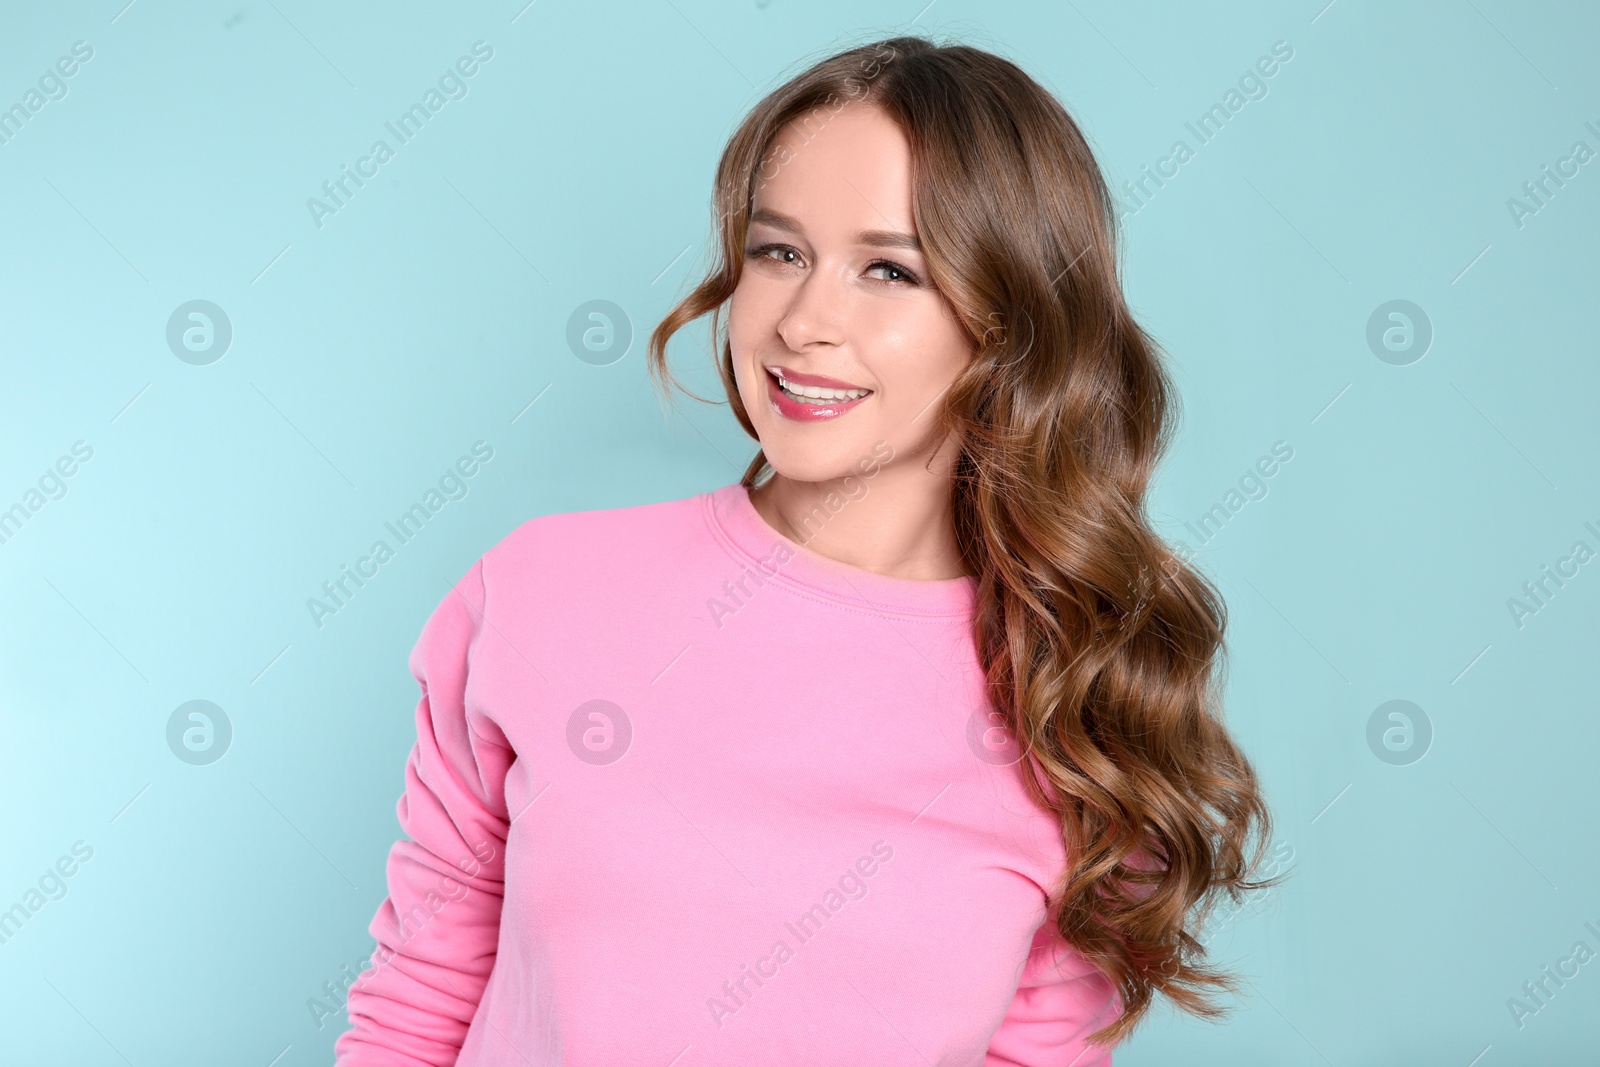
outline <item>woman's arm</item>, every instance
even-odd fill
[[[1062,939],[1053,922],[1047,919],[1037,931],[1013,1000],[1002,1023],[991,1040],[983,1067],[1111,1067],[1111,1049],[1087,1043],[1086,1036],[1115,1019],[1117,998],[1112,983]]]
[[[352,1027],[335,1042],[336,1067],[454,1065],[495,960],[503,895],[504,855],[508,822],[504,792],[504,777],[514,757],[497,727],[471,712],[467,681],[472,652],[480,637],[486,595],[481,558],[435,609],[411,652],[409,665],[422,690],[416,713],[417,739],[406,765],[406,788],[396,807],[400,826],[410,839],[397,840],[387,858],[388,895],[368,928],[378,943],[371,966],[349,990],[347,1007]]]

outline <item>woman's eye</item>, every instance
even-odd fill
[[[914,285],[918,283],[916,276],[906,269],[892,262],[879,260],[873,263],[868,270],[883,270],[889,272],[891,276],[883,278],[883,280]]]
[[[798,255],[795,249],[788,246],[773,244],[768,244],[747,250],[747,256],[751,258],[772,258],[769,253],[776,252],[781,256]],[[792,261],[785,259],[777,259],[776,262],[781,262],[787,265],[792,265]]]
[[[746,256],[751,259],[766,259],[787,266],[799,265],[799,252],[791,246],[780,244],[766,244],[746,249]],[[888,273],[880,279],[898,285],[918,286],[920,282],[916,275],[893,261],[878,260],[869,265],[866,271],[883,271]]]

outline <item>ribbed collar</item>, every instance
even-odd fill
[[[745,487],[737,482],[701,495],[708,525],[732,557],[767,581],[773,581],[803,593],[822,597],[855,609],[928,617],[969,616],[976,604],[976,580],[969,576],[947,579],[922,580],[890,576],[833,560],[789,538],[767,524],[754,506]],[[778,563],[779,545],[787,548],[788,559]]]

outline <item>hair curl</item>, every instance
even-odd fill
[[[1152,532],[1144,499],[1154,467],[1169,443],[1168,412],[1177,402],[1155,343],[1131,317],[1118,278],[1115,206],[1085,137],[1061,104],[1014,63],[978,48],[900,35],[851,48],[805,69],[761,100],[735,130],[718,164],[714,201],[721,259],[650,335],[649,367],[659,387],[671,382],[666,343],[683,325],[709,313],[728,402],[747,434],[757,437],[735,384],[731,348],[717,320],[739,280],[753,194],[791,155],[773,136],[794,120],[801,132],[852,102],[879,106],[905,130],[912,154],[913,213],[933,280],[971,336],[975,355],[946,394],[937,428],[959,440],[952,516],[964,562],[978,584],[973,633],[991,701],[1022,742],[1025,787],[1059,818],[1069,861],[1052,903],[1058,930],[1115,985],[1123,1011],[1091,1038],[1108,1046],[1128,1036],[1160,994],[1201,1018],[1226,1014],[1208,994],[1237,991],[1234,977],[1207,966],[1197,931],[1225,894],[1236,902],[1282,878],[1257,879],[1272,820],[1253,768],[1219,717],[1225,607],[1216,588]],[[741,481],[752,488],[772,471],[759,449]]]

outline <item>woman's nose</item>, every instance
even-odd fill
[[[813,267],[795,287],[788,307],[777,325],[778,333],[788,348],[799,352],[807,346],[822,343],[838,345],[843,342],[844,309],[847,302],[847,294],[835,271]]]

